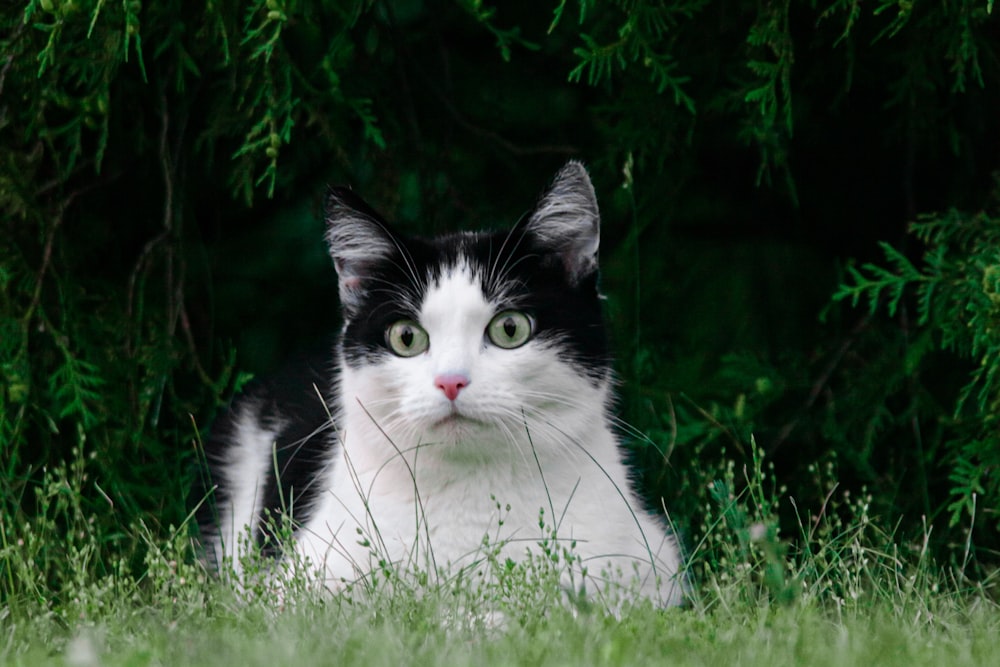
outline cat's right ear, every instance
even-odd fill
[[[397,250],[398,243],[381,216],[351,190],[346,188],[333,187],[328,189],[326,200],[326,240],[338,274],[340,300],[346,318],[351,320],[355,316],[362,302],[372,270],[378,263],[386,260]]]

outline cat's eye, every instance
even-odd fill
[[[498,314],[492,319],[487,328],[487,335],[492,342],[499,347],[506,349],[516,348],[526,343],[532,334],[533,323],[530,317],[523,313],[515,311],[505,311]]]
[[[386,332],[386,341],[391,350],[396,354],[402,357],[410,357],[415,356],[427,350],[429,346],[429,337],[425,330],[418,324],[410,320],[400,320],[389,327]]]

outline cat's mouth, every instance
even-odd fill
[[[462,411],[453,404],[450,410],[447,414],[433,422],[432,426],[436,428],[447,429],[451,430],[472,427],[476,427],[485,425],[483,421]]]
[[[435,427],[450,427],[464,425],[480,424],[479,420],[473,418],[458,412],[453,412],[433,422]]]

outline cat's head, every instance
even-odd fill
[[[338,274],[344,321],[340,350],[344,366],[342,384],[347,401],[356,400],[381,426],[398,438],[463,441],[489,433],[520,439],[528,426],[537,438],[570,427],[578,416],[601,417],[610,374],[610,363],[598,289],[599,212],[593,188],[584,166],[572,161],[561,170],[536,205],[513,229],[500,232],[464,232],[428,240],[402,236],[349,189],[330,190],[327,211],[327,238]]]

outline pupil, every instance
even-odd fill
[[[408,348],[412,345],[414,336],[412,329],[410,327],[406,327],[400,335],[400,339],[404,346]]]
[[[506,318],[503,324],[503,328],[504,332],[509,338],[513,338],[516,332],[517,328],[516,324],[512,318]]]

